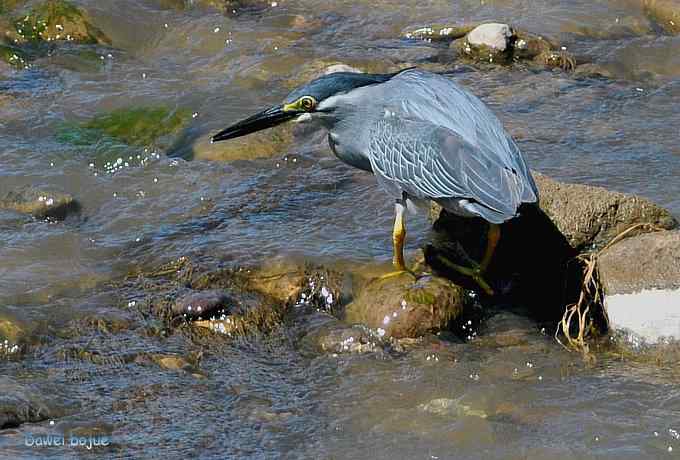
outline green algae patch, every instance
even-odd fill
[[[49,0],[29,10],[13,22],[20,41],[36,43],[37,42],[62,40],[80,43],[111,45],[110,39],[98,28],[92,24],[86,12],[66,0]]]
[[[165,136],[177,133],[185,126],[190,117],[190,111],[183,109],[173,110],[163,107],[141,107],[119,109],[95,117],[91,120],[79,125],[75,124],[68,124],[61,127],[57,133],[57,139],[62,142],[80,146],[85,146],[102,143],[147,146],[154,144],[159,139]]]
[[[18,69],[22,69],[26,67],[28,59],[27,55],[20,49],[16,47],[9,45],[0,44],[0,59],[13,67]]]

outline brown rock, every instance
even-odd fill
[[[11,344],[15,344],[22,340],[26,333],[26,325],[25,325],[14,317],[8,315],[0,314],[0,342],[7,340]]]
[[[376,329],[380,335],[397,338],[417,337],[429,332],[445,329],[449,323],[462,313],[466,297],[466,290],[443,278],[428,276],[422,277],[415,283],[410,275],[405,274],[385,279],[377,279],[363,287],[354,301],[347,306],[345,313],[345,321],[351,323],[360,323]]]
[[[608,294],[627,294],[646,289],[675,289],[680,288],[680,231],[668,231],[643,234],[621,241],[602,253],[599,258],[599,264],[600,272]]]
[[[647,15],[659,25],[666,32],[672,34],[676,34],[680,33],[680,0],[644,0],[643,4]]]
[[[637,196],[610,191],[600,187],[561,183],[539,173],[534,173],[539,192],[542,210],[549,216],[575,249],[582,250],[605,245],[614,237],[634,224],[648,223],[666,229],[675,228],[678,223],[670,212],[646,199]]]
[[[7,209],[23,213],[29,214],[38,219],[48,219],[61,220],[71,214],[76,213],[80,210],[80,205],[71,195],[56,191],[43,190],[30,186],[26,186],[9,192],[4,198],[0,199],[0,209]]]
[[[261,158],[268,158],[284,154],[293,145],[293,125],[288,124],[226,142],[210,143],[209,138],[201,139],[192,146],[193,159],[230,162],[240,160],[251,160]]]

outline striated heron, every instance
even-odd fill
[[[486,248],[482,260],[470,268],[445,261],[448,266],[473,279],[489,294],[493,292],[482,276],[491,260],[500,236],[500,224],[516,216],[521,203],[534,203],[538,201],[537,188],[519,148],[494,114],[476,97],[446,77],[417,69],[407,69],[393,74],[332,73],[313,80],[290,93],[283,103],[258,113],[223,130],[212,137],[213,142],[239,137],[295,119],[301,121],[316,119],[328,130],[328,141],[333,152],[342,161],[354,167],[373,173],[384,190],[395,199],[395,219],[393,233],[393,262],[398,274],[407,270],[402,251],[406,234],[404,215],[407,208],[433,200],[451,213],[465,217],[481,217],[489,223]]]

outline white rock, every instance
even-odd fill
[[[467,42],[473,46],[486,46],[504,52],[508,44],[508,40],[512,35],[512,30],[510,26],[506,24],[496,23],[487,23],[479,26],[472,30],[467,36]]]
[[[680,289],[669,290],[644,290],[629,294],[618,294],[607,296],[606,305],[611,325],[615,329],[624,329],[642,338],[648,343],[653,344],[658,342],[662,337],[680,340]]]

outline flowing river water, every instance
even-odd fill
[[[393,208],[371,177],[339,163],[328,150],[324,136],[304,136],[286,151],[264,158],[229,162],[202,160],[197,152],[219,155],[220,144],[208,145],[209,134],[284,97],[303,67],[309,62],[344,62],[355,66],[418,64],[446,54],[446,47],[399,38],[407,28],[431,24],[462,24],[494,19],[554,39],[578,57],[607,71],[612,78],[581,77],[560,71],[538,71],[520,66],[479,68],[448,63],[452,77],[484,100],[511,131],[533,168],[561,179],[642,195],[680,215],[680,36],[665,35],[645,14],[639,0],[355,1],[279,0],[259,10],[227,15],[196,7],[177,9],[153,0],[78,1],[113,42],[112,48],[90,47],[102,59],[93,63],[57,54],[37,60],[30,69],[0,74],[0,187],[0,195],[27,184],[59,189],[76,197],[83,207],[79,217],[53,224],[0,210],[0,310],[29,324],[47,322],[50,332],[84,315],[107,317],[119,315],[121,294],[110,286],[135,267],[156,265],[185,256],[223,265],[254,264],[282,254],[319,261],[388,262],[391,258],[390,233]],[[309,352],[280,333],[221,346],[201,363],[206,379],[131,363],[96,367],[57,359],[55,349],[79,341],[104,353],[142,351],[185,352],[187,339],[173,336],[164,341],[132,331],[67,339],[49,333],[44,345],[21,360],[0,361],[1,374],[39,386],[69,407],[63,420],[87,420],[113,426],[114,450],[98,451],[103,458],[196,458],[583,459],[678,458],[680,450],[680,375],[676,366],[605,356],[590,364],[563,349],[528,319],[501,313],[526,339],[520,347],[486,347],[454,341],[401,354],[333,355]],[[82,146],[61,142],[56,134],[64,122],[76,123],[119,107],[161,105],[189,110],[193,115],[182,135],[160,150],[131,147],[121,155],[133,158],[114,173],[103,166],[121,154],[102,145]],[[0,434],[0,458],[70,458],[98,454],[70,449],[25,447],[25,433],[46,428],[47,421]],[[425,239],[428,223],[423,215],[410,219],[408,248],[412,251]]]

